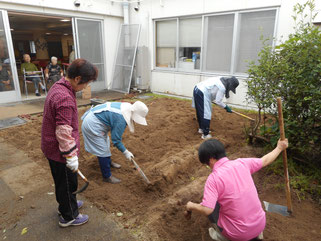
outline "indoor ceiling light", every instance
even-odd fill
[[[14,29],[12,28],[9,30],[14,31]]]
[[[62,19],[59,21],[65,22],[69,22],[71,20],[69,19]]]
[[[67,33],[62,34],[66,36],[69,34]]]
[[[45,34],[49,35],[52,34],[48,32]]]

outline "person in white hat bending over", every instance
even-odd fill
[[[209,139],[213,137],[209,133],[210,123],[212,112],[212,102],[223,108],[228,112],[231,113],[232,111],[230,107],[222,102],[224,97],[229,98],[229,91],[232,91],[235,95],[236,89],[239,84],[239,82],[237,78],[233,76],[231,77],[225,77],[219,76],[217,77],[213,77],[199,83],[194,87],[193,96],[193,104],[192,106],[196,109],[196,113],[199,126],[198,132],[202,135],[202,139]]]
[[[99,161],[100,168],[103,176],[103,181],[115,184],[119,183],[121,180],[115,177],[111,173],[111,167],[120,169],[121,165],[111,161],[110,140],[107,132],[111,131],[111,139],[113,143],[124,155],[130,161],[134,156],[131,152],[126,149],[122,142],[122,136],[127,125],[132,134],[134,131],[134,122],[141,125],[147,125],[146,118],[145,118],[148,112],[148,108],[142,101],[137,101],[133,104],[122,102],[108,102],[94,107],[87,111],[82,117],[83,122],[82,125],[82,130],[84,141],[86,151],[97,156]]]

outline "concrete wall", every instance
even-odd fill
[[[152,71],[152,76],[151,89],[153,92],[169,94],[177,95],[187,97],[192,97],[193,93],[194,86],[201,81],[205,80],[212,76],[190,74],[186,73],[181,73],[177,72],[173,73],[170,73],[162,71]],[[226,99],[223,100],[233,106],[239,107],[247,109],[251,109],[255,108],[255,105],[246,103],[245,99],[246,95],[246,91],[247,89],[243,78],[239,78],[240,85],[238,87],[235,94],[230,91],[230,97],[228,100]]]
[[[276,36],[278,40],[284,39],[293,31],[294,23],[291,16],[293,15],[293,6],[298,2],[305,4],[306,0],[272,0],[268,1],[248,0],[226,0],[224,1],[218,0],[151,0],[141,2],[139,11],[134,11],[134,3],[130,7],[130,23],[140,23],[142,26],[142,30],[139,45],[148,47],[150,52],[152,71],[150,83],[151,90],[155,92],[160,92],[173,94],[191,97],[193,88],[195,84],[211,76],[200,73],[189,73],[177,72],[166,70],[155,69],[154,50],[155,46],[154,41],[154,37],[153,20],[156,19],[212,13],[239,10],[274,7],[279,7],[279,15],[277,18],[277,23]],[[254,108],[253,104],[247,105],[245,100],[247,88],[244,83],[245,76],[237,76],[240,81],[240,85],[237,89],[237,96],[232,93],[227,103],[246,108]],[[321,20],[321,1],[316,1],[316,11],[320,12],[317,18]]]

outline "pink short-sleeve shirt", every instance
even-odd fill
[[[212,172],[207,179],[204,189],[203,199],[201,205],[209,208],[214,209],[217,201],[220,205],[220,208],[218,224],[223,230],[223,235],[232,240],[248,240],[257,237],[264,229],[266,221],[264,212],[253,180],[251,175],[262,168],[262,159],[256,158],[242,158],[234,160],[229,160],[227,157],[219,159],[215,164]]]

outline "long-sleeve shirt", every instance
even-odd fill
[[[75,91],[72,88],[71,84],[64,78],[55,83],[57,84],[52,86],[46,98],[44,108],[41,139],[41,148],[45,156],[50,159],[59,162],[65,163],[66,161],[63,155],[67,155],[76,150],[78,155],[80,146],[78,128],[78,115],[76,97]],[[65,126],[69,126],[69,128],[71,135],[68,142],[68,151],[64,151],[59,146],[64,144],[59,135],[57,140],[57,130],[60,131],[58,126],[62,127]],[[74,143],[71,147],[70,142],[74,138]],[[62,128],[66,130],[66,128]]]
[[[225,87],[221,81],[221,79],[220,81],[221,76],[218,77],[213,77],[201,82],[197,84],[197,88],[201,90],[204,93],[205,97],[206,98],[212,102],[214,101],[215,103],[223,108],[227,107],[225,106],[227,105],[222,102],[224,97],[225,91]]]
[[[2,67],[2,70],[0,70],[0,82],[7,81],[10,79],[9,74],[7,70],[7,69]]]
[[[22,74],[24,69],[27,73],[28,72],[38,71],[38,69],[35,64],[31,63],[22,63],[21,66],[21,72]]]
[[[99,113],[95,113],[95,116],[106,125],[106,126],[111,132],[111,139],[114,146],[118,148],[123,153],[126,149],[122,142],[122,136],[126,128],[127,124],[123,116],[120,112],[120,108],[121,104],[120,102],[113,102],[109,104],[111,105],[111,107],[109,111],[103,111]],[[95,111],[95,108],[93,108],[93,111]]]

